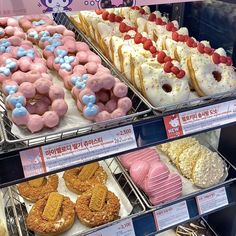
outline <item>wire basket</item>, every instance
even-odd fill
[[[5,96],[0,92],[0,110],[2,114],[2,120],[0,123],[2,127],[3,131],[3,137],[9,145],[5,146],[9,150],[19,149],[19,148],[32,146],[45,144],[51,142],[59,141],[68,138],[77,136],[83,134],[88,134],[95,131],[112,127],[116,127],[122,124],[130,123],[143,118],[147,117],[147,114],[153,114],[147,103],[140,94],[137,94],[133,88],[129,88],[127,96],[131,99],[133,105],[129,113],[125,116],[107,121],[103,122],[96,123],[92,123],[88,125],[82,126],[75,124],[75,127],[71,129],[66,129],[60,132],[56,131],[49,131],[47,135],[43,135],[39,132],[37,135],[26,137],[19,137],[12,133],[11,129],[13,124],[11,120],[8,115],[8,112],[5,106],[4,101]],[[67,16],[62,14],[61,16],[66,16],[64,17],[56,17],[55,20],[58,23],[66,25],[67,28],[73,30],[76,35],[76,40],[79,40],[88,43],[92,50],[100,56],[102,60],[102,64],[106,67],[110,69],[112,73],[115,77],[120,78],[120,76],[117,72],[111,65],[97,50],[93,48],[91,43],[87,39],[87,38],[80,34],[78,30],[72,26],[70,21]]]
[[[56,21],[61,24],[63,24],[70,29],[75,32],[79,34],[85,39],[86,39],[86,43],[89,43],[92,48],[94,48],[99,55],[111,65],[109,66],[114,68],[113,69],[119,76],[119,78],[126,82],[130,88],[132,88],[141,99],[147,103],[149,107],[157,114],[164,114],[168,113],[172,111],[178,110],[178,112],[187,108],[190,108],[202,105],[214,103],[220,100],[228,98],[235,98],[236,96],[236,90],[230,92],[218,93],[217,93],[213,95],[196,98],[190,99],[186,101],[172,104],[168,104],[160,106],[155,106],[150,103],[134,86],[126,77],[126,76],[117,69],[115,67],[103,53],[98,47],[96,47],[97,43],[87,37],[83,32],[78,29],[76,22],[72,19],[71,19],[64,13],[58,13],[54,15],[55,21]]]
[[[4,197],[5,207],[6,216],[7,220],[7,224],[10,236],[34,236],[35,234],[31,231],[27,230],[26,223],[27,212],[26,208],[25,203],[23,203],[20,196],[16,189],[16,186],[12,186],[2,190],[5,192]],[[111,158],[104,161],[104,162],[109,169],[112,175],[119,185],[121,190],[126,196],[129,200],[133,208],[133,209],[130,215],[126,217],[104,225],[100,226],[79,234],[77,235],[86,235],[90,233],[94,232],[102,228],[104,228],[114,224],[122,220],[130,218],[136,217],[144,213],[145,207],[136,191],[118,164],[115,159]]]
[[[206,190],[198,187],[189,193],[185,195],[183,195],[175,200],[167,201],[158,205],[153,205],[150,201],[148,197],[144,191],[137,187],[135,183],[133,181],[128,172],[129,171],[125,169],[121,163],[118,157],[116,157],[118,164],[119,162],[120,167],[125,174],[129,180],[133,185],[135,189],[139,194],[141,198],[148,208],[152,209],[156,209],[168,204],[171,202],[179,201],[180,200],[189,197],[193,196],[197,193],[200,193]],[[214,188],[218,186],[219,186],[226,181],[230,181],[233,179],[229,178],[228,179],[229,173],[228,175],[229,171],[233,171],[236,175],[236,170],[234,166],[229,162],[228,162],[226,158],[215,149],[211,146],[208,145],[208,146],[212,151],[217,152],[222,159],[223,159],[225,166],[224,170],[224,174],[222,178],[218,184],[213,186],[207,189],[209,189]],[[191,183],[191,181],[190,180],[186,180],[186,182]],[[170,186],[170,189],[174,187],[172,186]],[[184,182],[183,185],[185,184]]]

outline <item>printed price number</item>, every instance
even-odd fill
[[[157,229],[158,230],[162,230],[168,228],[185,221],[189,219],[190,218],[188,209],[186,201],[182,201],[182,202],[177,203],[168,207],[158,210],[154,212],[154,217]]]
[[[125,135],[129,135],[132,134],[132,131],[129,127],[128,129],[124,129],[119,131],[117,134],[117,135],[121,135],[121,136]]]
[[[106,228],[100,230],[96,232],[89,234],[89,236],[124,236],[135,236],[135,233],[133,224],[132,219],[128,219],[121,221],[121,222]]]
[[[218,189],[217,189],[200,195],[196,197],[196,200],[198,208],[199,214],[204,214],[217,209],[224,206],[228,205],[228,199],[225,187],[223,187]]]
[[[124,230],[130,227],[131,227],[132,222],[131,221],[127,221],[129,222],[126,222],[122,224],[120,224],[119,229]]]

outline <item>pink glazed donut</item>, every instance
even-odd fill
[[[15,81],[9,80],[4,81],[2,88],[4,93],[7,97],[6,98],[6,106],[12,110],[12,118],[13,122],[17,125],[23,125],[27,127],[32,133],[38,132],[44,128],[42,127],[53,128],[59,124],[60,118],[64,116],[68,110],[68,106],[64,99],[64,90],[60,87],[53,85],[52,81],[47,79],[45,75],[45,78],[38,79],[33,83],[28,82],[24,82],[19,85]]]
[[[48,17],[49,16],[43,15],[31,15],[29,16],[23,16],[23,17],[19,19],[19,23],[20,27],[22,27],[25,32],[32,28],[36,28],[41,26],[45,27],[49,25],[53,25],[54,24],[53,20]]]
[[[82,111],[84,116],[88,119],[98,122],[121,117],[125,115],[132,108],[132,103],[130,99],[126,95],[128,94],[121,93],[117,87],[121,86],[122,88],[124,84],[119,81],[119,83],[110,73],[99,73],[99,68],[95,62],[84,68],[88,71],[94,74],[85,74],[81,75],[73,74],[70,78],[70,82],[67,82],[69,88],[71,84],[74,85],[71,92],[76,101],[78,109]]]
[[[19,26],[18,21],[17,19],[10,17],[1,17],[0,20],[0,27],[6,28],[4,27],[11,26],[15,27]]]

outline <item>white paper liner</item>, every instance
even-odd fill
[[[57,133],[64,131],[81,127],[85,127],[91,124],[92,122],[83,117],[82,113],[77,108],[75,100],[74,100],[70,91],[64,88],[64,85],[64,84],[61,78],[55,72],[51,72],[48,74],[51,74],[53,78],[53,84],[57,85],[63,88],[65,92],[65,100],[68,105],[68,110],[64,117],[60,119],[59,125],[56,127],[52,129],[45,128],[41,131],[37,133],[33,134],[26,128],[20,127],[16,125],[13,123],[11,130],[12,133],[16,136],[20,138],[26,139],[30,139],[34,138],[38,136],[46,136],[50,135],[50,138],[55,138],[60,137],[60,134],[54,134],[54,135],[51,133],[59,132]],[[34,142],[39,142],[43,140],[45,138],[37,138],[39,139],[34,139]],[[11,114],[8,114],[9,117],[11,117]],[[70,132],[73,133],[73,131]]]
[[[0,222],[2,222],[6,232],[4,235],[0,235],[1,236],[6,236],[10,235],[8,233],[6,220],[6,216],[4,211],[5,207],[5,205],[3,199],[3,194],[1,190],[0,192]]]
[[[130,202],[126,195],[124,194],[121,188],[117,182],[112,175],[110,170],[107,165],[104,161],[99,161],[100,164],[104,169],[108,175],[108,177],[106,185],[109,190],[115,193],[115,194],[120,200],[120,209],[119,216],[122,218],[126,217],[132,212],[133,208],[133,207]],[[91,230],[91,228],[87,227],[80,223],[76,215],[76,217],[75,222],[71,229],[62,234],[59,235],[64,236],[75,236],[82,232],[84,233],[89,230]],[[59,172],[61,173],[58,173],[59,179],[58,192],[66,196],[67,196],[75,203],[78,195],[74,193],[69,191],[66,186],[62,177],[63,176],[63,172]],[[21,197],[21,201],[25,203],[28,213],[34,204],[26,200],[22,198]]]

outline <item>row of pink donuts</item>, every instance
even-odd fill
[[[110,70],[102,66],[100,57],[90,50],[88,45],[85,43],[76,41],[74,33],[68,30],[63,26],[59,25],[55,26],[46,24],[45,26],[40,26],[32,28],[27,31],[27,36],[29,40],[40,47],[43,51],[43,55],[47,60],[47,64],[48,68],[57,71],[60,76],[64,81],[65,87],[71,91],[78,108],[87,119],[95,121],[103,121],[125,116],[132,106],[132,102],[127,96],[128,90],[127,86],[118,79],[112,76]]]
[[[12,111],[12,120],[16,125],[25,126],[33,133],[40,131],[45,127],[52,128],[56,127],[59,123],[61,118],[66,114],[68,107],[64,99],[64,89],[52,83],[52,77],[48,74],[48,70],[46,62],[44,58],[42,58],[40,51],[36,49],[30,41],[25,40],[27,34],[23,33],[25,37],[13,36],[7,38],[6,36],[0,40],[0,80],[3,93],[6,95],[6,107]],[[3,19],[8,24],[16,21],[8,19]],[[3,27],[3,23],[0,18],[0,23]],[[16,23],[14,27],[18,27]],[[5,27],[9,27],[9,25],[5,25]]]

